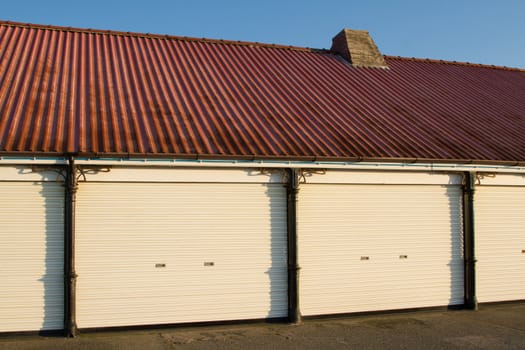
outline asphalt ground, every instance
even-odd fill
[[[325,350],[336,349],[480,349],[525,349],[525,302],[517,302],[512,304],[481,305],[478,311],[463,310],[425,311],[362,316],[350,316],[327,319],[305,320],[300,324],[263,323],[197,327],[181,327],[126,331],[108,331],[81,333],[75,338],[65,338],[56,336],[20,335],[0,335],[0,350],[49,349],[87,349],[91,350],[106,349],[130,350],[147,349],[192,349],[196,350],[209,349],[321,349]]]

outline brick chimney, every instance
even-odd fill
[[[332,39],[332,44],[331,51],[340,55],[354,66],[359,67],[371,67],[388,68],[388,67],[382,55],[367,31],[347,29],[344,29]]]

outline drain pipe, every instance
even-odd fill
[[[77,275],[75,269],[75,210],[76,194],[78,187],[77,167],[73,156],[69,154],[66,174],[65,191],[65,237],[64,241],[65,245],[64,264],[64,297],[65,301],[64,308],[64,331],[66,337],[73,337],[77,334],[76,315],[76,283]]]
[[[287,169],[287,175],[288,179],[287,186],[287,247],[288,283],[288,318],[290,323],[301,323],[301,316],[299,308],[299,270],[297,250],[297,206],[299,186],[299,169]]]
[[[476,173],[472,172],[465,172],[463,178],[463,217],[464,239],[464,283],[465,307],[472,310],[478,310],[478,305],[476,293],[476,269],[475,246],[474,209],[474,195],[475,189]]]

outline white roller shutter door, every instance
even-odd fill
[[[477,265],[476,270],[477,280],[476,289],[479,302],[493,302],[525,299],[525,187],[513,186],[477,186],[475,193],[475,238]]]
[[[80,184],[77,205],[77,321],[80,328],[193,322],[282,317],[287,316],[286,223],[285,188],[280,184],[256,183],[162,183],[89,182]]]
[[[299,223],[300,305],[302,315],[332,314],[461,304],[464,302],[461,190],[459,185],[322,184],[307,184],[302,185],[299,194]]]
[[[55,330],[63,328],[63,219],[64,190],[60,183],[52,182],[0,182],[0,332]]]

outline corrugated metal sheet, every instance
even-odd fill
[[[80,328],[227,320],[287,317],[286,199],[286,190],[281,184],[145,183],[88,183],[82,184],[78,191],[77,212],[77,321]]]
[[[525,76],[523,71],[483,66],[387,57],[388,69],[354,68],[337,56],[325,51],[256,44],[58,28],[0,22],[0,152],[38,154],[71,152],[86,155],[107,155],[205,157],[355,158],[391,159],[407,158],[453,160],[522,161],[525,157]]]
[[[61,183],[51,182],[0,182],[0,332],[54,330],[63,329],[63,309],[64,301],[63,274],[64,248],[63,237],[63,207],[64,189]]]
[[[477,279],[477,295],[479,302],[493,302],[513,300],[525,300],[525,294],[525,187],[479,186],[476,190],[475,198],[476,210],[475,214],[476,222],[476,253],[477,265],[476,269]],[[503,178],[500,174],[497,178]]]
[[[416,185],[384,185],[304,184],[299,192],[298,211],[298,252],[301,269],[300,288],[300,308],[303,315],[315,315],[454,305],[463,304],[463,254],[460,186]]]

